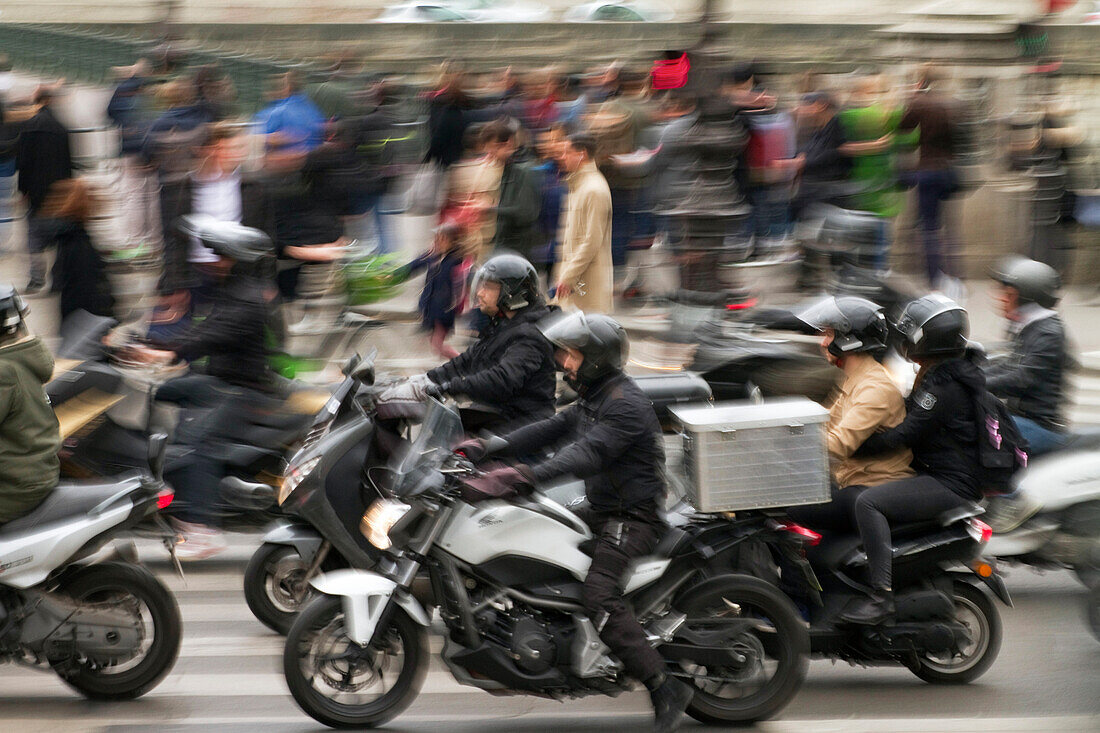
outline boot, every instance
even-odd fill
[[[694,690],[687,684],[673,677],[666,677],[659,686],[651,690],[650,694],[655,716],[654,732],[659,733],[671,733],[679,728],[683,713],[693,698]]]
[[[876,589],[867,597],[859,600],[840,614],[839,619],[847,623],[872,626],[881,624],[894,616],[895,606],[891,589]]]

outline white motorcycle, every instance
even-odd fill
[[[168,505],[173,495],[160,478],[166,438],[161,434],[150,441],[150,475],[136,471],[101,481],[63,481],[39,506],[26,515],[0,526],[0,660],[51,669],[67,684],[91,699],[115,700],[136,698],[152,689],[169,673],[178,655],[182,631],[178,607],[170,592],[146,568],[123,562],[82,563],[118,535]]]
[[[384,554],[375,572],[347,568],[318,576],[310,582],[320,594],[306,605],[287,634],[283,671],[296,702],[313,718],[332,727],[375,727],[395,717],[415,699],[428,669],[429,608],[437,606],[446,632],[441,658],[457,682],[499,695],[534,695],[562,699],[592,694],[616,695],[633,687],[620,662],[601,641],[581,602],[582,582],[591,561],[592,534],[573,512],[537,491],[518,500],[468,503],[461,498],[462,479],[476,474],[475,466],[449,450],[463,436],[459,414],[433,400],[407,457],[384,471],[370,471],[381,495],[363,516],[362,533]],[[710,724],[745,723],[774,715],[795,695],[805,677],[809,648],[808,630],[789,599],[768,581],[737,572],[739,551],[759,542],[804,564],[802,529],[748,511],[734,518],[700,515],[667,532],[652,555],[635,561],[623,580],[624,596],[671,671],[696,689],[688,714]],[[320,460],[306,449],[292,460],[282,489],[291,493]],[[432,592],[423,604],[413,592],[413,582],[423,567],[430,577]]]
[[[1033,460],[1030,466],[1014,478],[1015,493],[989,499],[988,519],[995,532],[984,553],[1002,561],[1024,564],[1038,568],[1069,568],[1089,587],[1100,584],[1100,434],[1083,433],[1073,437],[1068,447]]]

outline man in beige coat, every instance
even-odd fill
[[[561,160],[562,167],[568,174],[568,193],[564,208],[560,260],[554,276],[557,303],[564,308],[574,308],[593,313],[611,313],[613,308],[613,272],[611,242],[612,207],[610,188],[594,162],[595,142],[590,136],[574,135],[565,145]]]

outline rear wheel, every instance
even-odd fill
[[[132,616],[139,626],[142,641],[137,649],[120,650],[118,658],[91,659],[80,655],[49,662],[65,683],[92,699],[115,700],[136,698],[151,690],[169,673],[178,655],[181,638],[181,626],[178,607],[171,593],[147,570],[141,567],[120,563],[104,563],[79,570],[60,588],[60,592],[92,608],[101,608],[107,611],[122,611]]]
[[[253,555],[244,573],[244,592],[246,603],[258,620],[277,633],[286,635],[301,608],[313,596],[306,576],[310,565],[293,546],[272,544],[264,544]]]
[[[992,601],[986,593],[968,582],[955,580],[953,590],[956,620],[968,629],[971,639],[953,653],[920,655],[910,666],[911,671],[922,680],[935,684],[966,684],[980,677],[995,661],[1000,647],[1002,632],[1001,621]]]
[[[342,599],[329,596],[318,596],[306,605],[288,633],[284,653],[284,673],[291,693],[303,711],[321,723],[336,728],[367,728],[380,726],[397,716],[412,703],[419,692],[427,671],[429,654],[427,632],[398,607],[394,609],[386,628],[378,630],[374,642],[367,648],[360,647],[347,636]]]
[[[742,575],[726,575],[711,579],[685,592],[673,606],[688,616],[683,628],[698,634],[721,634],[725,630],[731,631],[724,645],[743,660],[737,665],[706,666],[680,660],[674,664],[674,673],[695,687],[694,698],[687,711],[693,718],[708,724],[748,724],[774,715],[792,699],[804,681],[808,665],[809,643],[808,629],[787,597],[772,585],[759,579]]]

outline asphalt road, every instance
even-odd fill
[[[969,687],[934,687],[899,668],[862,668],[823,661],[812,662],[806,685],[777,719],[758,725],[759,730],[781,733],[797,731],[1100,731],[1100,643],[1087,632],[1083,615],[1083,589],[1069,574],[1060,572],[1040,576],[1026,570],[1011,570],[1007,579],[1016,607],[1000,607],[1005,629],[1000,657],[987,674]],[[84,700],[51,675],[10,665],[0,668],[0,730],[21,733],[76,732],[118,733],[143,730],[287,733],[323,730],[295,706],[281,674],[282,639],[254,620],[244,602],[241,581],[245,564],[260,537],[234,534],[228,551],[217,558],[185,566],[186,580],[176,578],[161,547],[142,545],[142,557],[176,594],[182,612],[184,635],[181,655],[170,677],[144,698],[128,703],[92,703]],[[410,709],[385,728],[394,731],[442,731],[457,733],[606,733],[645,730],[650,712],[645,693],[624,694],[618,698],[591,697],[564,703],[520,697],[500,698],[455,683],[437,660],[433,662],[422,693]],[[721,730],[688,722],[684,731]]]

